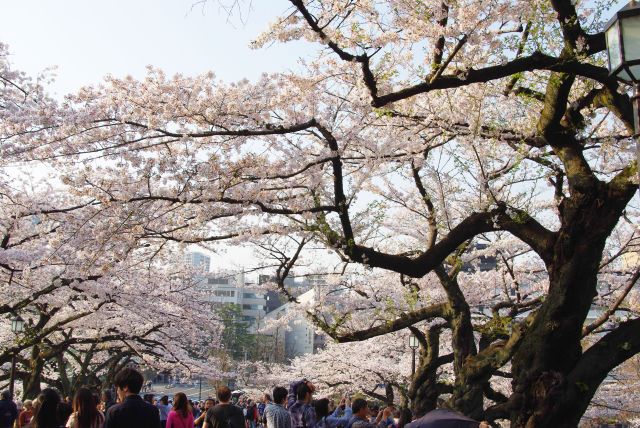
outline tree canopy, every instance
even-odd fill
[[[420,364],[407,393],[418,416],[436,406],[437,400],[474,418],[510,421],[512,427],[575,427],[606,376],[640,350],[635,284],[640,272],[625,256],[638,251],[637,170],[633,137],[633,111],[627,90],[610,77],[604,64],[603,11],[611,5],[599,2],[543,1],[290,1],[291,8],[255,41],[255,45],[304,39],[318,44],[318,53],[301,74],[265,75],[256,82],[219,83],[214,75],[169,77],[153,68],[144,80],[109,78],[58,103],[44,98],[19,107],[7,104],[0,124],[3,156],[22,163],[46,162],[79,204],[88,204],[102,214],[99,230],[106,236],[121,234],[148,251],[161,250],[166,243],[213,245],[217,242],[255,244],[277,262],[276,275],[281,292],[295,302],[284,281],[296,267],[321,264],[320,249],[333,252],[333,270],[340,275],[305,313],[337,342],[355,342],[410,329],[421,342]],[[491,385],[506,376],[511,382],[509,391],[497,392]],[[479,257],[496,257],[497,268],[483,271]],[[440,380],[444,367],[451,368],[452,383]],[[452,352],[441,353],[441,340],[449,343]],[[587,318],[594,307],[600,316]]]

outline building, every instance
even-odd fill
[[[196,272],[195,278],[197,290],[204,293],[206,301],[212,304],[236,304],[242,309],[243,321],[251,324],[263,318],[266,312],[266,297],[264,292],[261,288],[247,283],[244,272],[222,272],[210,273],[211,266],[210,257],[200,252],[187,252],[184,256],[184,263]]]
[[[190,267],[199,273],[205,274],[209,273],[210,269],[210,257],[202,253],[198,252],[187,252],[184,256],[184,262],[186,266]]]
[[[296,279],[294,273],[290,272],[289,276],[285,279],[284,284],[290,294],[295,297],[299,296],[312,288],[314,283],[313,283],[306,277]],[[280,291],[274,290],[269,290],[265,293],[266,305],[266,313],[270,313],[282,305],[286,303],[286,299]],[[261,287],[270,282],[275,283],[277,280],[276,276],[260,274],[258,278],[258,283]]]
[[[266,352],[262,356],[263,360],[268,362],[285,363],[296,357],[315,352],[324,347],[325,337],[316,333],[316,326],[302,314],[293,314],[292,310],[296,304],[289,302],[278,307],[265,315],[263,322],[274,326],[260,332],[265,344],[264,348]],[[314,288],[298,296],[298,301],[302,304],[314,303],[318,289]],[[254,324],[254,331],[260,329],[262,324]],[[278,322],[283,318],[288,318],[283,322]]]
[[[198,283],[199,291],[203,291],[207,296],[207,301],[213,304],[233,304],[237,305],[242,309],[243,321],[251,324],[264,318],[266,311],[266,304],[265,293],[260,287],[246,283],[244,272],[234,273],[218,273],[209,273],[205,275],[200,275],[196,278]]]

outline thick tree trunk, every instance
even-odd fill
[[[29,363],[29,373],[23,382],[23,399],[35,399],[41,391],[41,375],[44,368],[45,362],[42,358],[39,357],[39,347],[34,345],[34,349],[32,352],[32,357]]]
[[[598,273],[605,242],[617,220],[618,216],[615,209],[600,210],[606,199],[606,195],[594,196],[580,206],[570,205],[561,206],[563,221],[554,250],[553,260],[547,263],[549,279],[549,292],[513,359],[512,365],[514,397],[512,397],[511,426],[533,428],[541,427],[568,428],[577,426],[585,409],[577,401],[576,386],[570,380],[570,375],[582,357],[582,328],[597,292]]]

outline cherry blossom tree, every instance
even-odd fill
[[[639,319],[632,291],[638,279],[637,268],[623,263],[623,256],[638,250],[637,173],[632,141],[633,117],[630,99],[603,67],[602,5],[556,0],[548,2],[318,1],[291,0],[291,9],[258,39],[255,45],[303,38],[323,46],[302,75],[265,75],[256,82],[220,83],[213,75],[168,77],[152,68],[145,80],[107,78],[104,84],[85,88],[59,105],[13,111],[2,128],[3,151],[24,163],[47,161],[81,204],[94,204],[108,215],[100,227],[108,237],[116,230],[126,230],[133,249],[140,243],[252,243],[269,250],[277,262],[277,285],[295,302],[284,281],[297,266],[319,263],[319,249],[332,250],[341,279],[325,287],[326,294],[304,310],[319,327],[338,342],[359,342],[409,329],[421,342],[420,364],[407,393],[418,416],[434,407],[441,396],[447,405],[477,419],[509,420],[512,427],[576,427],[607,374],[640,351]],[[482,252],[498,260],[498,269],[482,272]],[[512,380],[509,392],[496,391],[494,382],[505,377]],[[451,364],[452,384],[441,382],[441,367]],[[600,316],[588,320],[591,309],[598,307]]]
[[[210,350],[219,346],[220,325],[201,291],[196,288],[192,272],[185,270],[179,257],[181,249],[174,246],[141,244],[125,223],[114,224],[115,216],[95,201],[76,197],[55,181],[55,171],[44,168],[50,176],[33,171],[8,156],[4,156],[0,168],[0,290],[3,296],[0,313],[4,317],[21,316],[25,321],[25,331],[15,336],[10,330],[8,321],[0,325],[0,363],[7,363],[15,357],[17,361],[17,378],[23,382],[23,396],[34,398],[43,383],[56,386],[67,395],[86,382],[96,385],[109,381],[121,366],[133,362],[159,370],[178,370],[211,377],[220,376]],[[45,96],[40,84],[11,69],[5,45],[0,45],[0,125],[5,131],[17,125],[16,118],[26,111],[53,108],[53,102]],[[24,132],[39,132],[38,125],[21,123],[30,129]],[[7,381],[10,373],[6,370],[0,373],[0,381]]]

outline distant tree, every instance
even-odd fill
[[[221,339],[222,348],[227,352],[230,357],[237,361],[242,361],[246,359],[253,359],[257,351],[256,346],[256,337],[249,332],[250,323],[243,319],[242,308],[240,305],[228,303],[230,304],[216,304],[214,311],[216,316],[222,324],[223,328]]]

